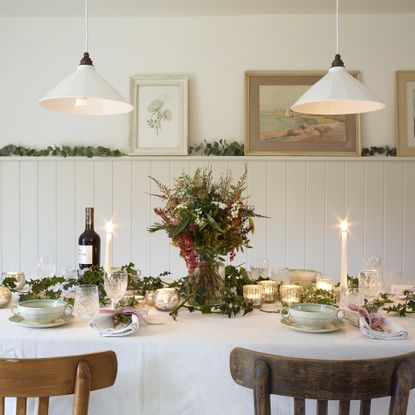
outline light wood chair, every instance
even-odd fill
[[[240,348],[234,348],[230,356],[230,367],[232,378],[240,385],[253,389],[255,411],[255,415],[270,415],[270,394],[294,397],[294,415],[305,415],[305,399],[317,400],[317,415],[328,415],[328,400],[339,401],[339,415],[346,415],[350,414],[350,400],[360,400],[360,415],[370,415],[371,399],[385,397],[391,397],[389,415],[405,415],[407,410],[409,393],[415,386],[415,353],[380,359],[358,360],[320,360],[285,357],[267,354]]]
[[[0,359],[0,414],[4,415],[4,397],[17,397],[16,415],[26,415],[27,397],[39,397],[38,415],[48,415],[49,397],[74,394],[72,415],[87,415],[90,391],[109,387],[114,384],[117,372],[117,358],[113,350],[90,354],[51,358],[29,359]]]

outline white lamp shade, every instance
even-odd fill
[[[360,82],[347,72],[344,66],[335,66],[330,68],[327,74],[311,87],[292,105],[291,109],[296,112],[308,114],[330,115],[343,114],[353,114],[370,112],[382,109],[386,106],[369,90]]]
[[[112,115],[126,113],[133,110],[133,106],[124,99],[119,92],[108,83],[95,69],[93,65],[79,65],[76,71],[70,75],[58,84],[43,98],[38,103],[38,105],[48,110],[73,114],[86,115]]]

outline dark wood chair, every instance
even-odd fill
[[[0,359],[0,414],[4,415],[4,397],[17,397],[16,415],[26,415],[27,397],[39,397],[38,415],[48,415],[49,397],[74,394],[72,415],[86,415],[88,411],[89,395],[91,391],[112,386],[115,382],[117,371],[117,358],[115,353],[111,351],[83,355],[34,359]]]
[[[305,399],[317,400],[317,415],[328,415],[328,400],[339,401],[339,415],[346,415],[350,414],[350,400],[360,400],[360,415],[370,415],[371,399],[385,397],[391,397],[389,415],[406,415],[410,390],[415,387],[415,353],[379,359],[359,360],[320,360],[285,357],[267,354],[240,348],[234,348],[230,356],[230,367],[232,378],[240,385],[253,389],[255,410],[255,415],[270,415],[270,394],[294,397],[294,415],[305,415]]]

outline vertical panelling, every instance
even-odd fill
[[[3,228],[2,224],[3,220],[3,201],[2,196],[3,190],[2,172],[3,166],[3,162],[0,161],[0,212],[0,272],[2,272],[3,268],[3,262],[2,247],[4,243],[3,234]]]
[[[246,167],[249,171],[249,163],[242,161],[236,161],[230,160],[228,163],[228,168],[232,175],[235,182],[244,174]],[[237,253],[232,263],[231,264],[236,266],[240,265],[247,266],[247,250],[244,250],[244,252],[240,251]],[[246,190],[243,195],[248,196],[248,192]],[[251,199],[248,199],[248,203],[252,203]]]
[[[131,193],[131,162],[118,160],[113,162],[113,209],[114,231],[113,260],[114,266],[120,266],[131,262],[131,249],[132,245],[131,241],[131,210],[132,204]]]
[[[78,238],[85,228],[85,207],[94,207],[94,161],[83,160],[81,161],[76,161],[75,176],[75,236],[74,245],[77,246],[78,242]],[[101,264],[103,264],[103,256],[104,254],[101,249]],[[107,184],[111,187],[111,182]]]
[[[21,229],[20,236],[20,268],[26,271],[27,275],[31,276],[36,274],[37,254],[37,236],[38,232],[37,225],[38,206],[37,191],[37,181],[38,177],[37,166],[37,161],[28,161],[20,163],[20,225]]]
[[[384,217],[383,175],[383,162],[379,161],[372,161],[368,162],[365,162],[365,219],[364,242],[364,256],[373,256],[382,257],[383,253]]]
[[[270,264],[271,272],[274,271],[274,273],[286,265],[286,251],[285,247],[286,225],[286,177],[287,161],[276,161],[274,162],[267,162],[267,186],[266,190],[267,198],[267,202],[266,213],[268,217],[266,220],[267,232],[267,254]],[[262,215],[264,212],[257,211]]]
[[[352,275],[357,275],[360,270],[363,254],[364,228],[364,178],[365,170],[364,163],[359,161],[348,161],[346,164],[346,176],[345,207],[346,211],[345,216],[349,224],[348,233],[348,272]]]
[[[57,271],[60,273],[66,273],[72,268],[77,266],[75,236],[75,221],[75,162],[72,160],[62,160],[57,163],[57,227],[58,231],[57,250]]]
[[[151,174],[150,167],[150,161],[142,160],[134,160],[132,163],[132,204],[132,261],[141,271],[143,275],[150,275],[150,235],[147,229],[150,225],[152,216],[151,212],[150,195],[150,180],[148,176]]]
[[[187,275],[187,269],[185,265],[184,259],[180,255],[180,250],[176,247],[170,245],[169,254],[169,260],[170,266],[171,278],[176,279],[183,276]],[[186,160],[183,161],[179,160],[171,160],[170,163],[170,186],[173,186],[175,179],[184,173],[187,174],[189,170],[189,162]]]
[[[20,220],[19,216],[20,202],[20,195],[19,188],[20,184],[19,177],[19,161],[4,161],[2,164],[2,173],[1,177],[2,181],[1,193],[2,205],[2,262],[3,270],[20,270]]]
[[[105,242],[106,224],[113,220],[113,162],[106,160],[94,160],[94,196],[95,218],[95,228],[101,237],[103,248]],[[102,258],[103,263],[104,258]]]
[[[403,162],[396,162],[394,163],[384,163],[383,167],[384,171],[384,241],[383,258],[384,262],[383,266],[384,274],[402,272],[402,267],[403,241],[402,235],[403,231]]]
[[[301,268],[305,266],[305,253],[306,203],[306,170],[304,161],[291,161],[287,163],[287,190],[286,207],[287,211],[286,236],[286,265],[291,268]]]
[[[325,226],[326,230],[325,235],[325,263],[324,272],[329,275],[338,279],[340,276],[340,260],[341,240],[340,221],[345,218],[345,161],[326,161],[326,211]]]
[[[305,256],[305,266],[310,269],[320,270],[324,269],[325,226],[325,161],[306,161],[306,204],[307,208],[306,213],[306,233]]]
[[[262,161],[252,161],[249,163],[248,174],[248,194],[251,196],[250,203],[255,206],[256,211],[265,216],[267,215],[267,163]],[[251,238],[251,244],[252,248],[248,250],[248,265],[252,258],[267,258],[267,220],[262,218],[254,218],[255,227],[255,231]]]
[[[46,263],[48,259],[56,264],[57,250],[57,224],[56,219],[57,215],[56,174],[56,161],[43,160],[38,162],[38,184],[37,188],[38,196],[38,258],[42,257]]]
[[[406,282],[415,282],[415,217],[414,213],[415,199],[414,183],[415,185],[415,162],[404,162],[404,205],[403,209],[404,213],[403,224],[403,270]]]
[[[151,255],[150,262],[152,275],[156,275],[170,269],[169,258],[169,246],[170,242],[165,232],[163,231],[157,231],[159,232],[152,233],[150,239],[150,247]],[[169,161],[156,160],[151,162],[151,176],[155,178],[162,183],[168,186],[170,181]],[[151,196],[151,225],[155,222],[159,222],[160,218],[154,213],[154,209],[162,206],[161,199],[156,196]],[[160,193],[158,187],[154,181],[151,181],[151,193],[156,194]]]

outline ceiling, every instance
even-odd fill
[[[114,16],[144,16],[149,17],[190,16],[252,15],[258,14],[318,14],[333,13],[335,9],[335,0],[89,0],[90,15],[103,17]],[[71,17],[82,16],[84,0],[0,0],[0,17]],[[341,13],[360,14],[382,14],[415,13],[415,0],[343,0],[340,4]]]

